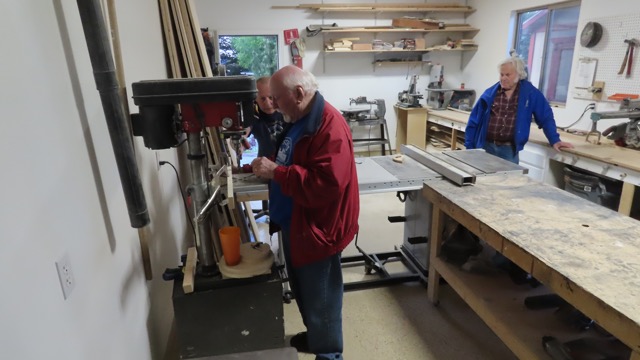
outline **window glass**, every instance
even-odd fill
[[[529,79],[546,97],[550,102],[564,104],[567,98],[579,13],[579,5],[571,4],[561,7],[550,7],[518,12],[516,37],[514,47],[517,53],[524,59]]]
[[[219,35],[220,64],[225,65],[227,75],[247,75],[259,77],[272,75],[278,68],[278,35]]]

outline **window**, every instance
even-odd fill
[[[517,27],[514,47],[517,53],[524,59],[527,66],[529,79],[545,96],[550,103],[561,104],[566,103],[569,87],[569,83],[580,8],[579,3],[571,2],[523,11],[517,14]]]
[[[272,75],[278,68],[278,35],[220,35],[219,40],[220,63],[226,66],[226,71],[227,75],[249,75],[259,77]]]

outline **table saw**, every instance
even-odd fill
[[[419,194],[423,186],[424,181],[438,179],[452,182],[461,186],[472,185],[477,177],[509,173],[526,173],[528,169],[488,154],[483,150],[449,151],[434,153],[424,151],[414,146],[402,145],[402,155],[393,155],[357,158],[355,160],[358,176],[360,195],[393,192],[397,192],[398,199],[405,204],[404,216],[389,216],[389,222],[404,222],[403,241],[401,246],[387,252],[368,254],[355,243],[360,255],[342,257],[343,266],[355,266],[364,265],[366,274],[377,273],[378,278],[345,283],[345,290],[354,290],[408,281],[421,280],[426,283],[428,264],[428,237],[430,229],[431,207]],[[236,201],[249,201],[267,199],[267,184],[249,173],[243,176],[233,177]],[[410,271],[392,274],[386,271],[384,263],[401,261]]]
[[[401,149],[401,158],[397,155],[356,158],[360,195],[390,192],[397,192],[398,199],[405,204],[404,216],[389,216],[389,222],[404,222],[404,228],[402,245],[390,252],[368,254],[358,247],[361,255],[347,257],[343,257],[343,263],[357,263],[364,262],[366,273],[376,272],[380,275],[378,279],[366,280],[345,284],[345,290],[350,290],[414,280],[420,280],[426,283],[428,266],[429,250],[427,245],[429,237],[432,206],[419,193],[422,189],[424,181],[435,180],[449,181],[461,186],[473,185],[477,177],[514,173],[527,174],[526,168],[491,155],[480,149],[433,153],[424,151],[414,146],[404,144]],[[401,261],[409,269],[409,273],[390,274],[384,269],[384,264],[391,261]]]

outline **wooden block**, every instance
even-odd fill
[[[194,280],[195,272],[197,261],[197,251],[195,247],[190,247],[187,252],[187,256],[184,268],[183,289],[185,294],[194,292]]]
[[[415,41],[415,49],[418,50],[425,49],[426,47],[426,42],[424,38],[416,38]]]
[[[372,45],[371,43],[367,43],[365,44],[353,44],[352,46],[352,50],[372,50]]]
[[[440,28],[440,22],[425,22],[421,20],[417,19],[403,18],[394,18],[392,21],[392,26],[395,27],[404,28],[427,29],[431,30]]]

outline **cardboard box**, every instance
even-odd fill
[[[353,44],[352,45],[352,50],[372,50],[372,44],[370,43],[363,43],[357,44],[359,43],[355,43]]]
[[[401,18],[394,18],[392,21],[392,26],[394,27],[405,28],[426,29],[430,30],[435,29],[439,29],[441,24],[443,23],[432,21],[425,22],[419,19]]]
[[[421,50],[426,48],[426,42],[424,38],[416,38],[415,41],[415,49],[417,50]]]

